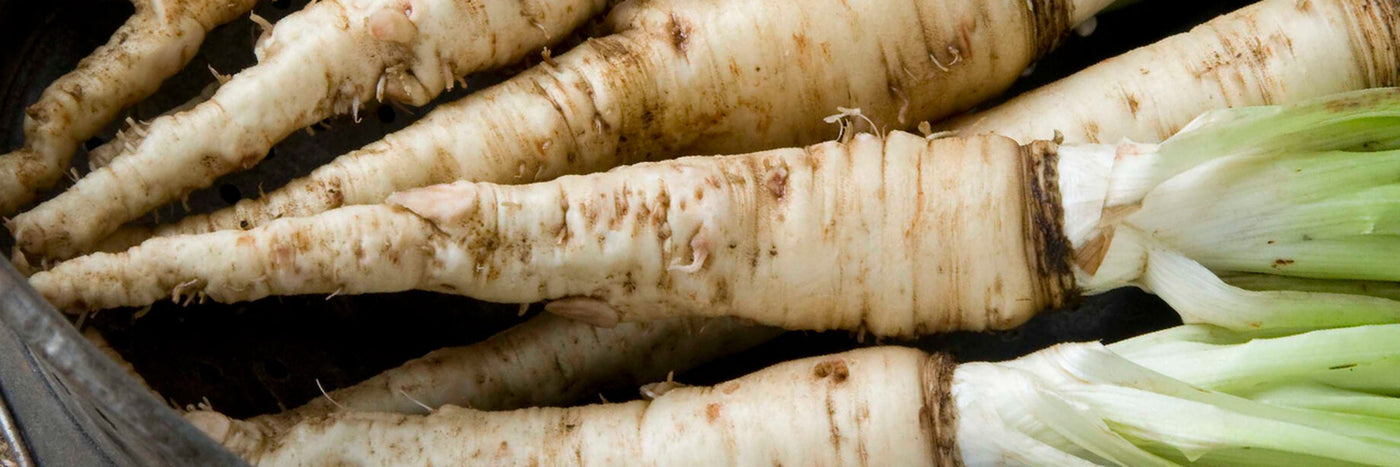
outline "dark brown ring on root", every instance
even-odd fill
[[[950,467],[962,467],[963,465],[956,443],[957,420],[956,405],[951,390],[951,386],[956,366],[952,357],[941,353],[930,354],[921,371],[921,376],[924,406],[919,409],[920,423],[932,440],[932,455],[935,465]]]
[[[1033,259],[1032,267],[1035,274],[1034,301],[1041,309],[1058,309],[1067,306],[1077,298],[1074,274],[1071,264],[1074,259],[1073,247],[1064,232],[1064,213],[1058,181],[1057,166],[1059,145],[1046,141],[1037,141],[1021,147],[1023,167],[1025,214],[1023,229],[1026,241],[1027,257]]]
[[[1343,8],[1350,10],[1358,9],[1362,11],[1348,11],[1349,17],[1356,21],[1353,28],[1349,29],[1352,33],[1353,54],[1358,63],[1367,64],[1367,87],[1383,87],[1400,85],[1400,56],[1393,52],[1400,48],[1400,2],[1393,0],[1365,0],[1357,2],[1343,4]],[[1299,2],[1300,9],[1309,7],[1303,2]],[[1363,50],[1371,53],[1362,53]]]
[[[1073,17],[1074,4],[1069,0],[1032,0],[1026,4],[1032,7],[1025,13],[1029,16],[1029,23],[1033,26],[1031,38],[1030,50],[1034,51],[1033,60],[1043,57],[1056,47],[1061,40],[1069,35],[1074,25],[1070,23]]]

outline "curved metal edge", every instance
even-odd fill
[[[79,423],[73,408],[76,396],[62,394],[52,374],[23,342],[21,338],[0,319],[0,373],[0,395],[5,399],[19,436],[23,441],[30,458],[36,463],[59,465],[113,465],[113,461]]]
[[[0,396],[0,437],[9,444],[11,458],[16,464],[22,467],[31,467],[35,465],[22,436],[6,403],[2,393]]]
[[[40,361],[37,370],[63,386],[62,391],[46,381],[38,382],[48,388],[46,396],[57,400],[60,405],[89,412],[67,414],[85,435],[102,444],[113,444],[122,449],[116,455],[126,455],[127,459],[111,459],[121,464],[158,465],[184,464],[241,466],[246,464],[188,423],[178,414],[155,397],[91,344],[27,283],[26,279],[7,262],[0,262],[0,325],[9,327]],[[2,375],[6,387],[16,383],[18,379],[35,379],[35,375],[18,370]],[[92,419],[94,415],[111,423],[109,427],[102,427]],[[65,397],[65,392],[78,396],[81,400]],[[63,414],[49,414],[49,417],[63,417]],[[28,432],[27,424],[17,426]]]

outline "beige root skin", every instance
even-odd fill
[[[1037,311],[1062,304],[1070,289],[1065,257],[1051,259],[1054,272],[1047,268],[1034,205],[1058,206],[1057,200],[1036,200],[1031,190],[1040,180],[1026,168],[1032,158],[1008,138],[928,139],[897,131],[885,140],[863,134],[852,141],[726,157],[700,157],[620,168],[603,174],[565,177],[552,182],[521,186],[504,186],[461,182],[395,194],[388,200],[421,216],[452,238],[436,254],[427,287],[502,302],[571,299],[553,312],[603,321],[643,321],[681,314],[740,317],[790,329],[864,329],[879,335],[914,335],[953,330],[1005,329],[1022,323]],[[1059,230],[1058,218],[1046,222]]]
[[[156,91],[162,81],[180,70],[196,53],[207,31],[250,11],[256,0],[135,0],[135,12],[113,35],[110,41],[79,62],[76,68],[51,84],[34,104],[27,108],[24,123],[25,145],[18,150],[0,156],[0,214],[10,214],[34,199],[38,190],[50,187],[60,179],[78,145],[95,135],[124,109]]]
[[[188,110],[153,120],[133,148],[111,157],[112,163],[93,172],[59,196],[18,217],[11,224],[18,246],[32,257],[66,258],[90,250],[94,243],[126,221],[209,184],[219,176],[255,165],[274,144],[294,131],[333,115],[355,114],[373,100],[391,100],[422,106],[467,73],[509,64],[563,37],[605,7],[606,0],[539,1],[499,0],[466,3],[448,0],[348,0],[317,2],[277,23],[255,46],[260,63],[234,76],[207,101]]]
[[[728,465],[953,465],[958,459],[951,441],[955,420],[947,385],[953,369],[949,361],[907,348],[887,347],[856,351],[783,363],[716,386],[676,388],[653,400],[568,408],[534,408],[505,412],[485,412],[449,406],[427,416],[343,412],[308,419],[292,428],[284,442],[270,446],[248,460],[263,465],[319,464],[548,465],[669,465],[698,463]]]
[[[426,408],[453,405],[483,410],[509,410],[533,406],[558,406],[586,399],[605,386],[620,385],[636,386],[665,379],[668,372],[683,371],[707,360],[749,348],[778,334],[776,329],[746,325],[733,319],[682,319],[643,323],[626,323],[607,330],[545,313],[523,324],[474,345],[439,350],[351,387],[339,389],[293,410],[235,422],[213,412],[194,412],[187,417],[246,460],[261,457],[264,449],[288,443],[279,439],[295,424],[339,411],[423,414]]]
[[[603,173],[516,186],[461,182],[395,194],[386,205],[347,207],[312,217],[283,219],[249,231],[156,238],[122,254],[96,254],[71,260],[31,277],[31,283],[59,308],[78,309],[144,305],[172,294],[199,291],[218,301],[252,300],[272,294],[389,292],[416,288],[460,294],[492,301],[522,303],[559,299],[548,310],[598,323],[643,321],[690,315],[733,316],[790,329],[864,329],[879,335],[913,335],[952,330],[1004,329],[1018,325],[1038,311],[1063,305],[1073,290],[1053,168],[1055,152],[1050,145],[1020,146],[1003,137],[931,140],[899,131],[884,139],[862,134],[849,142],[722,157],[696,157],[626,167]]]
[[[994,132],[1023,142],[1051,138],[1059,130],[1067,142],[1115,143],[1124,138],[1140,142],[1163,141],[1203,112],[1217,108],[1291,103],[1339,92],[1400,84],[1400,17],[1400,7],[1392,0],[1267,0],[1242,9],[1180,34],[1106,61],[1053,84],[1025,93],[995,108],[953,120],[942,126],[965,135]]]
[[[732,153],[817,143],[835,136],[837,128],[821,121],[838,107],[858,107],[881,129],[903,128],[967,108],[1002,91],[1076,22],[1089,17],[1109,2],[1101,0],[994,0],[974,2],[862,1],[817,0],[805,1],[730,0],[722,2],[660,1],[625,3],[616,8],[608,22],[618,34],[590,41],[507,82],[440,108],[410,127],[352,153],[260,199],[251,199],[207,216],[195,216],[156,231],[161,236],[255,227],[281,217],[304,216],[351,204],[378,203],[394,191],[460,180],[515,184],[551,179],[564,174],[595,172],[628,163],[685,154]],[[145,232],[124,232],[122,239],[142,238]],[[129,239],[103,248],[122,249]]]
[[[209,298],[222,303],[270,296],[317,292],[350,294],[409,289],[420,283],[433,251],[428,240],[437,235],[427,222],[403,210],[382,206],[356,206],[337,211],[334,216],[279,221],[253,232],[222,231],[195,237],[156,238],[123,253],[98,253],[65,262],[50,271],[36,273],[29,281],[60,309],[96,309],[149,303],[169,299],[182,304]]]
[[[127,120],[128,126],[118,130],[114,138],[98,147],[88,150],[88,160],[90,169],[94,170],[110,164],[111,160],[126,153],[130,153],[148,133],[148,123]],[[182,104],[164,112],[160,116],[171,115],[191,109],[200,104],[209,100],[219,88],[220,82],[207,84],[199,94]]]

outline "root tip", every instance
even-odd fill
[[[218,412],[200,410],[187,413],[184,416],[187,421],[211,438],[220,443],[224,443],[228,438],[232,430],[232,422],[228,417]]]

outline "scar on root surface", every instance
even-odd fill
[[[619,313],[609,305],[601,300],[589,297],[570,297],[546,303],[545,307],[546,311],[554,314],[596,326],[610,328],[616,326],[620,320]]]

